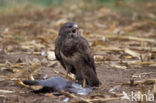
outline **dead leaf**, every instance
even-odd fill
[[[53,51],[48,51],[47,54],[47,58],[50,60],[55,60],[56,59],[55,54]]]
[[[137,57],[140,61],[140,54],[134,51],[127,48],[123,51],[126,53],[134,57]]]

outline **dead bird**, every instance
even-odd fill
[[[24,80],[23,82],[24,84],[32,86],[32,85],[35,86],[33,85],[38,86],[42,86],[42,88],[38,90],[34,90],[35,93],[41,93],[52,92],[56,93],[57,92],[59,93],[61,91],[65,91],[76,94],[82,95],[86,95],[90,93],[91,91],[92,93],[92,88],[88,86],[89,87],[84,88],[80,85],[74,82],[72,82],[64,78],[57,76],[56,77],[52,77],[48,79],[44,80]]]
[[[67,74],[68,76],[68,73],[72,73],[76,75],[76,79],[78,82],[79,83],[83,84],[83,86],[84,88],[86,84],[92,86],[99,86],[100,83],[98,77],[97,79],[96,69],[95,67],[93,55],[90,48],[89,44],[86,39],[81,36],[79,32],[79,28],[77,24],[72,22],[68,22],[64,24],[60,28],[58,36],[55,42],[55,54],[56,58],[61,64],[67,72]]]

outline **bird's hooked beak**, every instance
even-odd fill
[[[76,33],[78,29],[78,25],[76,24],[74,24],[72,28],[72,33],[75,34]]]
[[[78,25],[76,24],[73,25],[74,28],[78,28]]]

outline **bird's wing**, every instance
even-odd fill
[[[57,60],[60,60],[61,58],[60,52],[60,48],[59,37],[58,37],[55,42],[55,55]]]
[[[60,52],[60,48],[61,44],[60,43],[62,42],[58,41],[61,39],[58,37],[55,42],[55,53],[56,59],[60,61],[61,65],[66,69],[65,65],[61,56]]]
[[[61,42],[60,43],[60,38],[58,37],[55,42],[55,55],[57,60],[59,60],[59,61],[66,71],[67,69],[71,70],[70,69],[72,70],[70,72],[74,74],[75,74],[75,69],[72,65],[68,64],[64,58],[62,57],[61,52],[61,48],[62,44],[60,44]],[[63,46],[64,46],[64,45],[63,44]]]
[[[90,48],[89,44],[86,39],[82,37],[81,41],[80,39],[79,47],[79,51],[81,54],[82,58],[86,64],[88,64],[94,71],[96,73],[94,61],[92,52]]]

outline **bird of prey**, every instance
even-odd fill
[[[76,79],[78,82],[83,84],[83,87],[87,86],[85,85],[95,86],[99,86],[100,83],[98,78],[97,77],[96,70],[94,62],[93,55],[90,48],[89,44],[85,38],[80,35],[78,25],[75,23],[71,22],[67,22],[60,27],[58,37],[56,38],[55,45],[55,54],[56,58],[64,68],[67,71],[67,76],[68,74],[68,73],[72,73],[76,75]]]

